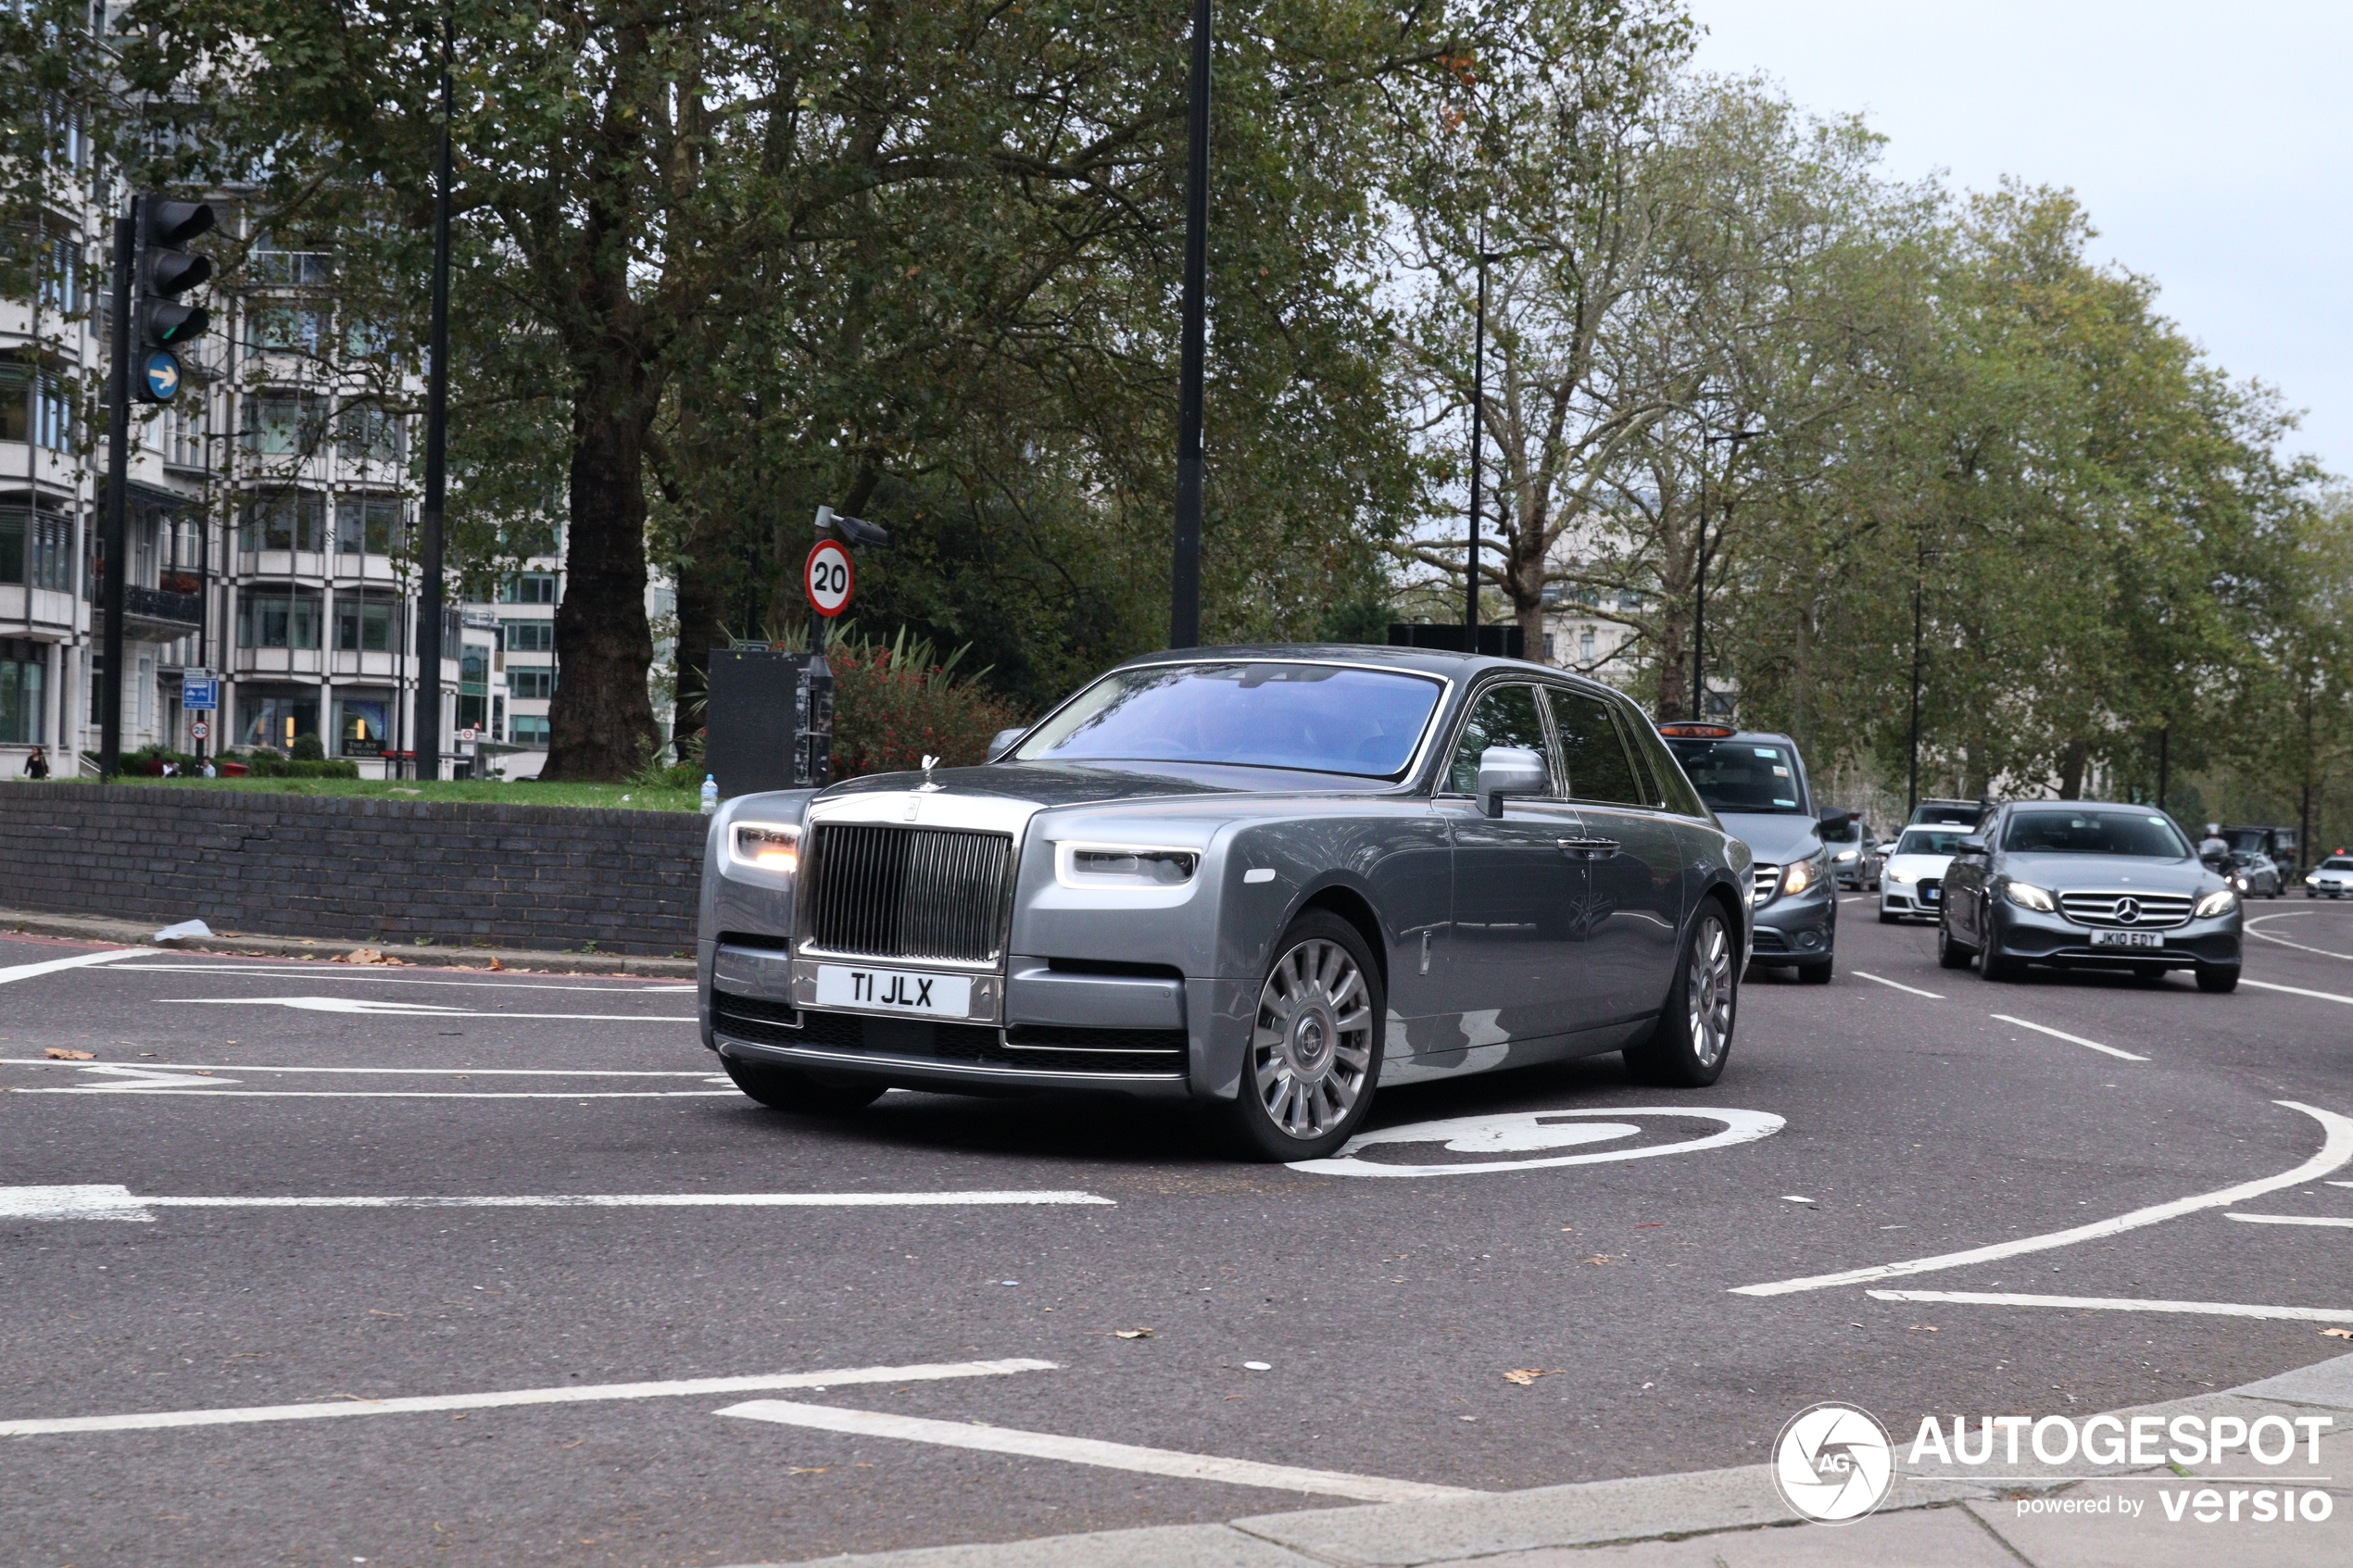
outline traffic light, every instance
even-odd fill
[[[180,302],[179,296],[208,281],[213,269],[209,257],[181,247],[215,227],[215,216],[208,204],[145,195],[140,198],[135,270],[133,390],[141,401],[158,404],[172,401],[182,379],[177,350],[207,331],[209,317],[203,307]]]

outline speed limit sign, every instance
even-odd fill
[[[851,561],[847,550],[839,542],[830,539],[819,541],[811,552],[806,565],[805,584],[809,603],[818,614],[829,618],[839,616],[847,608],[851,597],[854,575]]]
[[[190,734],[193,739],[200,742],[208,739],[209,734],[208,723],[205,721],[197,720],[191,722],[189,726]]]

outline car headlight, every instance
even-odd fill
[[[1793,862],[1785,868],[1780,890],[1787,895],[1801,894],[1822,875],[1823,860],[1818,858]]]
[[[749,822],[734,822],[729,834],[729,856],[735,864],[787,875],[797,873],[801,830],[794,824]]]
[[[2196,918],[2214,918],[2227,914],[2237,907],[2239,900],[2237,892],[2230,887],[2210,892],[2199,899],[2195,909]]]
[[[1917,879],[1916,873],[1890,869],[1884,872],[1886,879],[1894,883],[1907,885],[1913,884]]]
[[[2317,872],[2309,875],[2304,879],[2309,885],[2318,885],[2321,880]]]
[[[1076,886],[1129,886],[1173,887],[1190,883],[1198,869],[1202,855],[1193,849],[1066,844],[1059,846],[1058,871],[1063,884]]]
[[[1838,861],[1843,862],[1854,860],[1857,858],[1858,852],[1853,849],[1848,849],[1838,853],[1834,858]]]
[[[2057,906],[2051,893],[2035,885],[2018,882],[2011,882],[2006,885],[2005,894],[2009,901],[2023,908],[2040,912],[2054,912]]]

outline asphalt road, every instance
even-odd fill
[[[115,1425],[0,1437],[0,1562],[28,1564],[715,1564],[1225,1517],[1345,1500],[1241,1480],[1179,1477],[941,1444],[974,1424],[1345,1474],[1365,1497],[1407,1484],[1495,1489],[1753,1462],[1801,1406],[1844,1399],[1908,1434],[1924,1412],[2085,1413],[2240,1384],[2347,1350],[2311,1321],[1875,1298],[1873,1288],[2353,1309],[2353,1228],[2232,1221],[2233,1211],[2353,1222],[2353,1168],[2111,1235],[1891,1279],[1754,1296],[1736,1289],[2020,1240],[2293,1172],[2324,1148],[2328,1122],[2280,1100],[2353,1117],[2353,909],[2296,900],[2254,906],[2249,985],[2228,997],[2078,975],[1996,985],[1937,968],[1927,929],[1880,927],[1851,904],[1833,985],[1750,978],[1727,1076],[1688,1095],[1629,1085],[1615,1060],[1382,1095],[1376,1124],[1569,1110],[1595,1141],[1513,1123],[1369,1151],[1365,1163],[1585,1162],[1402,1180],[1235,1164],[1206,1148],[1182,1117],[1108,1102],[970,1100],[896,1092],[851,1122],[808,1122],[761,1109],[715,1080],[676,984],[146,955],[23,976],[6,972],[94,950],[22,938],[0,949],[0,1432],[10,1423],[333,1401],[369,1411],[350,1418]],[[838,1371],[837,1385],[417,1410],[368,1401]],[[189,1206],[143,1198],[577,1198],[587,1194],[692,1197],[665,1206]],[[964,1424],[916,1439],[715,1414],[761,1399]],[[713,1195],[932,1195],[979,1191],[1110,1200],[782,1208],[713,1204]],[[57,1218],[6,1217],[41,1185]],[[862,1370],[949,1364],[934,1380]]]

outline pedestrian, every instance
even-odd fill
[[[22,775],[29,779],[44,780],[50,777],[50,768],[43,747],[34,746],[26,760]]]
[[[216,778],[217,772],[213,760],[208,757],[204,759],[202,766],[202,776],[208,779]]]

